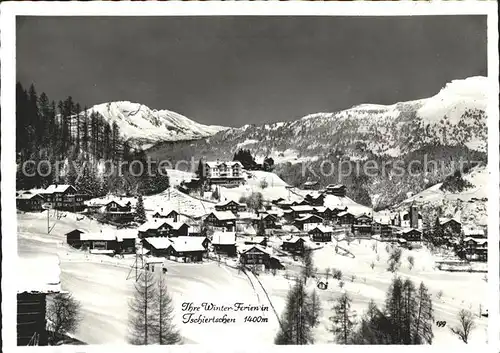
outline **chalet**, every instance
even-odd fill
[[[308,231],[314,228],[319,225],[323,224],[324,220],[320,217],[315,215],[309,214],[310,215],[305,215],[299,218],[295,218],[294,225],[301,230],[306,231]]]
[[[299,201],[294,201],[292,202],[292,206],[310,206],[309,202],[307,200],[303,199]]]
[[[169,218],[173,220],[174,222],[178,222],[180,220],[180,216],[178,212],[174,210],[170,210],[169,212],[164,212],[162,207],[161,210],[156,212],[152,217],[155,218]]]
[[[381,238],[385,238],[392,237],[392,228],[390,224],[390,223],[382,221],[383,220],[374,220],[372,224],[372,234],[379,235],[380,235]]]
[[[319,225],[309,231],[308,233],[312,241],[317,242],[329,242],[332,240],[332,236],[333,230],[331,227],[323,226],[324,225]]]
[[[314,206],[323,206],[324,202],[325,195],[323,194],[307,194],[305,197],[305,199],[309,205]]]
[[[88,251],[93,254],[101,254],[112,255],[116,252],[118,245],[117,239],[115,235],[108,233],[103,233],[102,231],[98,233],[81,233],[80,236],[81,248]]]
[[[203,257],[207,252],[207,249],[209,241],[206,237],[199,237],[182,236],[178,237],[169,239],[171,243],[170,247],[168,247],[166,252],[167,256],[173,257],[179,259],[181,259],[185,262],[193,262],[202,261]]]
[[[340,197],[345,197],[346,195],[346,188],[344,185],[340,184],[335,185],[331,184],[326,187],[325,192],[326,194],[333,195]]]
[[[236,256],[237,253],[236,248],[236,232],[214,232],[211,243],[216,253],[220,254],[224,254],[228,256]]]
[[[347,225],[351,226],[354,224],[355,220],[355,216],[351,213],[347,211],[343,211],[339,213],[338,213],[337,217],[339,225]]]
[[[352,226],[352,231],[354,235],[370,235],[372,232],[372,217],[369,216],[365,214],[363,214],[355,218],[354,223]]]
[[[136,244],[137,234],[134,233],[136,232],[121,232],[116,236],[117,242],[117,250],[116,248],[117,253],[122,254],[135,254],[136,252]]]
[[[485,238],[486,236],[484,230],[481,228],[480,228],[473,226],[464,226],[462,230],[462,234],[464,238],[468,237],[475,238]]]
[[[313,190],[317,188],[318,184],[318,182],[316,181],[306,181],[303,185],[303,189],[306,190]]]
[[[232,200],[228,201],[226,201],[215,205],[215,210],[218,211],[224,212],[225,211],[229,211],[235,213],[233,214],[237,214],[246,210],[246,205]]]
[[[224,228],[229,231],[233,231],[236,227],[236,217],[232,212],[228,211],[214,211],[207,216],[204,221],[205,224],[211,226],[215,227]]]
[[[19,194],[16,198],[16,206],[18,210],[29,212],[39,212],[43,210],[42,205],[44,202],[44,198],[39,194],[29,192],[31,191],[27,191]]]
[[[244,244],[247,245],[256,245],[267,246],[267,237],[265,236],[248,236],[250,237],[245,237]]]
[[[85,195],[78,192],[78,191],[74,186],[70,185],[60,185],[52,184],[44,190],[41,194],[44,198],[46,203],[49,203],[53,208],[63,210],[76,211],[80,211],[85,208],[84,201]]]
[[[170,238],[162,237],[146,237],[142,241],[143,248],[148,250],[152,256],[159,257],[167,256],[168,254],[167,250],[171,246],[172,242]]]
[[[122,204],[114,200],[109,202],[105,205],[104,214],[111,220],[115,222],[124,223],[130,222],[134,220],[135,215],[132,211],[132,207],[130,201],[125,204]]]
[[[261,216],[261,218],[254,219],[254,225],[257,226],[261,222],[263,223],[263,227],[266,229],[273,229],[277,228],[278,218],[273,215],[269,214],[265,214]]]
[[[169,237],[186,236],[188,235],[189,227],[186,223],[182,222],[175,222],[170,219],[155,219],[152,221],[147,222],[143,224],[138,228],[138,232],[139,238],[154,237]]]
[[[439,223],[444,234],[453,235],[460,235],[462,230],[462,227],[460,222],[454,219],[446,218],[439,218]]]
[[[71,246],[76,248],[80,248],[82,244],[81,242],[80,235],[86,232],[80,229],[75,229],[65,234],[67,244]]]
[[[472,260],[487,261],[488,245],[488,238],[481,238],[467,237],[463,239],[463,244],[465,248],[466,257],[468,260]]]
[[[399,233],[399,237],[407,241],[408,242],[417,241],[421,241],[422,239],[422,232],[419,230],[412,228],[408,228],[401,230]]]
[[[209,162],[203,162],[204,179],[210,184],[231,185],[236,185],[240,184],[244,182],[243,171],[242,173],[243,165],[238,161],[229,161],[225,162],[215,161]]]
[[[289,210],[292,205],[293,207],[294,203],[289,201],[283,200],[281,201],[279,201],[276,205],[280,208],[284,210]]]
[[[286,251],[288,251],[295,254],[301,254],[303,253],[305,248],[304,243],[305,245],[305,241],[303,238],[296,236],[291,236],[291,237],[284,239],[282,245],[282,249]]]
[[[290,208],[292,211],[291,217],[295,219],[300,217],[303,215],[308,214],[312,214],[314,211],[313,207],[312,207],[308,205],[299,205],[295,206],[291,206]]]
[[[17,346],[47,346],[49,335],[47,331],[47,326],[46,309],[47,303],[46,299],[48,295],[53,295],[61,292],[60,274],[61,272],[59,258],[54,256],[48,256],[46,257],[38,256],[33,258],[19,258],[16,268],[17,298]]]
[[[284,201],[285,201],[285,199],[280,197],[271,201],[272,203],[272,204],[276,205],[281,202]]]
[[[283,266],[278,259],[273,256],[266,248],[259,245],[254,245],[247,248],[240,253],[240,262],[244,265],[263,265],[267,268],[276,268],[280,269],[284,267]]]

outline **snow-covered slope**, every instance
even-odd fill
[[[125,101],[119,101],[100,104],[94,106],[88,110],[88,114],[95,112],[99,113],[102,117],[111,124],[116,122],[123,137],[144,147],[160,141],[168,141],[191,140],[210,136],[227,128],[219,126],[209,126],[198,123],[180,114],[167,110],[153,110],[142,104]]]
[[[398,205],[397,209],[407,209],[409,204],[414,202],[423,208],[424,214],[431,212],[434,218],[436,210],[441,209],[441,217],[457,218],[461,220],[462,224],[472,224],[486,226],[487,222],[487,203],[489,191],[489,178],[487,166],[480,166],[472,170],[467,174],[462,177],[473,185],[471,187],[460,192],[449,192],[441,190],[442,183],[437,184],[407,199]]]
[[[310,114],[298,120],[260,125],[246,125],[240,128],[227,129],[207,139],[197,142],[194,147],[205,151],[208,147],[212,156],[222,158],[230,156],[238,148],[248,148],[257,156],[279,156],[296,151],[296,158],[305,157],[311,158],[321,156],[335,149],[339,149],[361,158],[367,152],[395,157],[429,145],[464,145],[479,151],[486,151],[487,139],[486,113],[487,99],[490,84],[488,78],[478,76],[449,82],[435,95],[429,98],[397,103],[391,105],[363,104],[339,112]]]

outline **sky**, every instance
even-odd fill
[[[318,112],[333,112],[364,103],[387,104],[433,96],[450,80],[487,74],[486,16],[345,17],[206,17],[17,17],[17,78],[25,87],[34,83],[38,92],[44,92],[56,102],[70,96],[84,107],[111,101],[129,101],[141,103],[153,109],[169,109],[202,123],[229,126],[293,120]]]

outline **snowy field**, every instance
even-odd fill
[[[394,276],[391,272],[387,271],[388,256],[385,243],[372,240],[356,240],[348,244],[344,240],[338,244],[354,255],[353,257],[336,254],[334,244],[330,243],[319,249],[313,251],[313,259],[319,274],[317,278],[323,277],[326,267],[342,270],[344,287],[340,288],[339,281],[330,277],[328,290],[317,290],[315,279],[308,279],[309,293],[315,288],[320,297],[323,310],[321,322],[315,330],[316,343],[331,343],[333,339],[328,329],[331,325],[328,319],[332,314],[332,300],[338,297],[344,289],[353,298],[353,309],[359,317],[364,313],[370,300],[374,300],[381,309],[385,301],[387,290]],[[485,344],[487,339],[487,318],[478,316],[480,308],[484,314],[486,310],[487,296],[487,284],[484,273],[464,273],[440,271],[434,268],[434,256],[425,248],[415,250],[403,249],[400,268],[397,274],[403,278],[410,278],[417,287],[423,281],[432,297],[434,310],[435,321],[447,321],[445,328],[433,326],[434,337],[433,344],[461,344],[460,340],[450,332],[449,327],[459,324],[456,316],[459,310],[465,308],[476,314],[475,321],[477,327],[472,331],[470,343]],[[259,277],[279,313],[284,309],[287,291],[293,284],[293,278],[300,270],[300,262],[295,265],[287,266],[291,280],[285,279],[283,275],[261,274]],[[414,266],[410,271],[408,259],[409,254],[415,258]],[[374,262],[374,269],[369,265]]]
[[[70,213],[58,221],[50,235],[46,234],[46,213],[19,213],[18,218],[18,254],[24,257],[34,257],[41,254],[56,254],[60,257],[62,270],[61,281],[62,288],[71,292],[82,304],[85,319],[75,337],[90,344],[125,343],[127,334],[127,317],[128,301],[133,293],[133,274],[129,272],[135,256],[130,256],[120,259],[88,254],[68,247],[65,243],[64,234],[76,227],[90,232],[105,228],[118,233],[131,230],[117,230],[86,218],[81,219]],[[216,343],[222,328],[234,341],[250,344],[271,344],[278,329],[278,322],[271,307],[267,312],[259,311],[253,314],[268,318],[266,323],[243,323],[244,314],[234,315],[238,322],[227,324],[183,324],[181,306],[183,302],[192,302],[199,305],[203,302],[212,302],[217,305],[231,304],[237,302],[253,305],[261,304],[269,305],[267,297],[254,275],[247,276],[230,267],[210,261],[200,264],[183,264],[167,260],[167,281],[176,309],[176,322],[186,343]],[[434,257],[426,248],[415,250],[403,250],[399,275],[412,279],[417,286],[423,280],[432,295],[436,321],[447,321],[445,329],[434,325],[434,344],[460,344],[459,340],[448,330],[457,323],[456,314],[462,308],[466,308],[478,315],[480,308],[485,312],[487,284],[482,273],[455,273],[439,271],[434,268]],[[361,316],[371,298],[381,307],[383,303],[387,289],[394,275],[386,270],[388,256],[385,243],[377,243],[371,240],[338,243],[355,257],[344,256],[335,253],[333,244],[327,244],[314,251],[314,262],[320,273],[324,273],[325,268],[336,268],[343,272],[344,289],[353,297],[353,309]],[[300,262],[289,259],[286,269],[275,276],[269,273],[263,273],[258,276],[279,316],[284,308],[287,291],[293,283],[292,279],[301,269]],[[322,300],[323,310],[321,323],[315,330],[316,343],[331,343],[332,337],[328,331],[329,319],[331,315],[331,301],[341,293],[338,281],[330,278],[328,290],[317,290]],[[472,333],[471,343],[486,343],[487,318],[476,317],[476,327]],[[415,259],[415,266],[410,270],[407,258],[411,254]],[[316,287],[316,279],[308,279],[309,292]],[[284,278],[285,271],[290,275],[290,281]],[[210,317],[212,312],[201,312]]]

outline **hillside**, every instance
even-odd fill
[[[169,141],[192,140],[210,136],[227,128],[219,126],[209,126],[198,123],[180,114],[167,110],[159,110],[151,109],[142,104],[125,101],[112,102],[96,105],[89,109],[87,113],[97,112],[110,124],[116,122],[121,132],[122,136],[133,144],[140,145],[145,149],[156,143],[163,141]]]
[[[246,125],[240,128],[233,128],[222,131],[210,137],[187,145],[196,157],[206,153],[208,158],[226,158],[242,147],[249,149],[259,157],[268,155],[281,162],[291,162],[314,158],[336,150],[347,152],[354,157],[365,158],[368,151],[376,155],[386,155],[396,157],[429,145],[466,146],[471,149],[486,152],[487,139],[486,116],[485,111],[487,103],[488,81],[486,77],[471,77],[463,80],[455,80],[447,84],[435,95],[429,98],[387,105],[363,104],[335,113],[317,113],[306,116],[299,120],[258,125]],[[159,157],[166,152],[161,144],[152,149],[151,153]]]
[[[475,224],[485,226],[487,225],[487,207],[489,184],[489,180],[487,166],[480,166],[472,170],[462,178],[471,183],[471,187],[459,192],[450,192],[441,190],[443,183],[437,184],[413,196],[408,198],[395,207],[398,209],[407,209],[409,204],[414,203],[420,206],[425,217],[430,217],[431,221],[435,220],[437,209],[441,212],[440,217],[446,217],[450,218],[457,217],[465,224]]]

